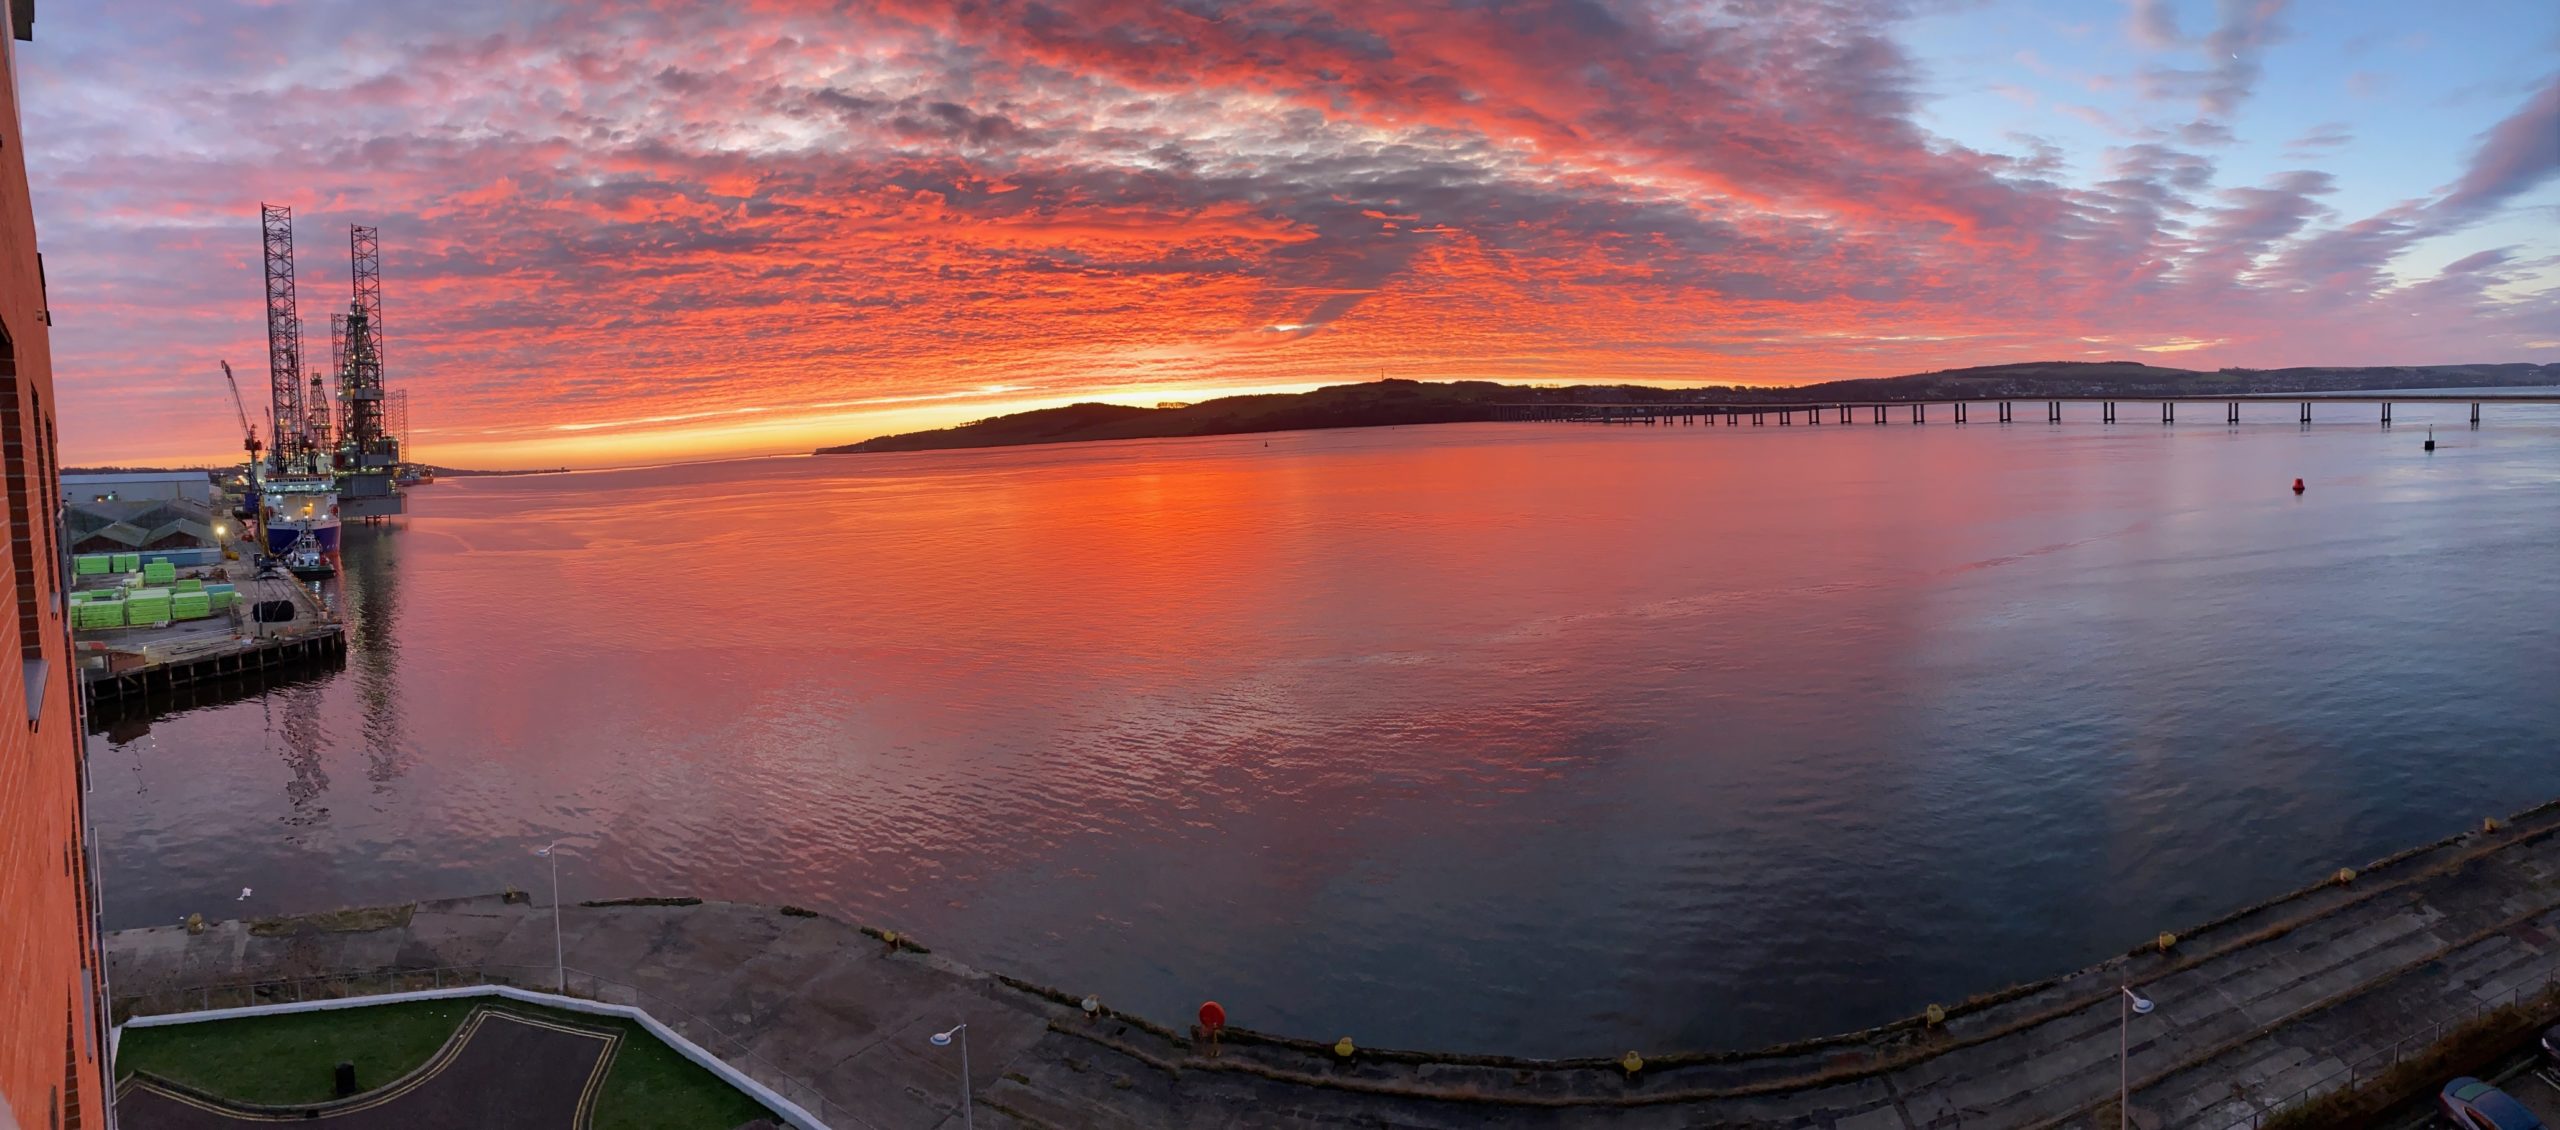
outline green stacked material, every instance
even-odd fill
[[[217,592],[209,591],[205,594],[210,602],[210,608],[215,612],[225,611],[234,606],[237,600],[237,593],[228,590]]]
[[[70,595],[70,600],[75,604],[102,599],[109,595],[103,590],[75,590]]]
[[[170,615],[172,619],[182,621],[206,618],[212,614],[210,597],[201,591],[183,592],[174,593],[170,602]]]
[[[111,571],[126,573],[137,572],[143,568],[139,552],[113,553]]]
[[[136,590],[124,602],[125,620],[131,626],[159,626],[167,624],[171,617],[171,592],[165,588],[145,588]]]
[[[211,593],[231,593],[236,592],[236,586],[229,583],[209,583],[204,585],[204,591]]]
[[[125,607],[122,601],[92,601],[79,604],[75,609],[75,630],[89,630],[120,627],[125,624]]]
[[[175,581],[173,588],[174,592],[180,593],[201,592],[205,590],[206,586],[202,580],[190,578]]]
[[[104,575],[112,570],[113,559],[111,554],[84,554],[75,556],[75,575]]]
[[[176,567],[164,559],[148,563],[141,568],[145,583],[156,585],[166,585],[176,580]]]

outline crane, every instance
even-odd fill
[[[255,523],[262,512],[257,485],[259,478],[259,463],[262,444],[246,412],[245,405],[231,367],[225,359],[220,364],[235,404],[235,409],[244,433],[244,448],[248,455],[247,483],[248,490],[235,514],[243,523]],[[237,554],[226,547],[223,552],[225,559],[236,559]],[[244,532],[255,532],[250,528],[244,526]]]
[[[258,460],[263,446],[253,425],[246,414],[245,405],[232,370],[226,360],[220,363],[235,404],[235,409],[244,432],[244,446],[253,469]]]

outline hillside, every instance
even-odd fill
[[[1667,402],[1734,404],[1822,401],[1884,401],[1971,398],[2215,395],[2391,389],[2560,385],[2560,365],[2510,364],[2198,371],[2112,361],[2021,363],[1779,388],[1590,385],[1542,388],[1475,381],[1439,383],[1393,380],[1323,387],[1306,393],[1235,396],[1176,407],[1150,408],[1088,403],[1000,416],[945,429],[890,435],[818,450],[820,455],[1025,445],[1030,444],[1493,420],[1497,404]]]

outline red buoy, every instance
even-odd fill
[[[2298,478],[2293,481],[2292,491],[2299,495],[2305,491],[2305,484],[2303,479]]]

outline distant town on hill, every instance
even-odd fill
[[[1491,420],[1503,404],[1701,403],[1729,404],[1976,399],[2013,399],[2333,393],[2376,390],[2560,385],[2560,365],[2527,363],[2417,366],[2188,370],[2121,361],[2019,363],[1788,387],[1700,386],[1668,389],[1629,385],[1525,386],[1476,381],[1438,383],[1395,379],[1324,387],[1304,393],[1241,395],[1188,404],[1147,407],[1087,403],[1000,416],[949,428],[884,436],[817,450],[817,454],[848,454]]]

